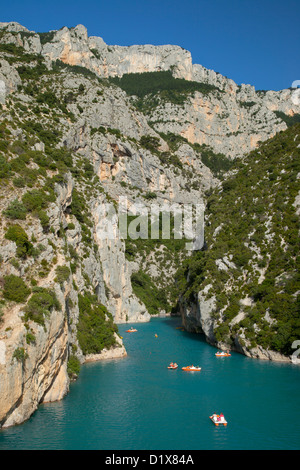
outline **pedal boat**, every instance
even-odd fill
[[[218,352],[214,355],[217,357],[230,357],[231,355],[231,354],[223,352]]]
[[[223,415],[222,417],[218,415],[214,415],[210,416],[211,421],[217,426],[221,425],[226,426],[227,426],[228,423],[227,422],[225,419],[225,418]]]
[[[139,330],[135,329],[131,328],[131,329],[125,331],[127,332],[131,332],[129,333],[133,332],[137,332]]]
[[[196,367],[192,365],[193,366],[188,366],[182,367],[182,370],[185,371],[201,371],[201,367]]]
[[[174,369],[174,370],[178,368],[178,364],[174,363],[175,364],[171,363],[168,367],[168,369]]]

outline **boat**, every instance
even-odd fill
[[[126,332],[137,332],[138,330],[131,327],[128,331],[127,329]]]
[[[210,417],[211,421],[217,426],[221,425],[226,426],[227,426],[228,423],[227,422],[225,419],[224,415],[221,413],[220,415],[214,414],[211,416]]]
[[[217,357],[229,357],[232,355],[229,353],[222,352],[218,352],[214,355]]]
[[[182,370],[187,371],[201,371],[201,367],[196,367],[192,365],[193,366],[188,366],[182,367]]]
[[[177,369],[178,368],[178,364],[176,363],[170,363],[170,366],[169,364],[168,369]]]

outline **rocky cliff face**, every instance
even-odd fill
[[[296,124],[260,146],[259,150],[253,151],[236,168],[236,172],[227,178],[217,190],[213,191],[207,201],[206,224],[206,236],[207,250],[193,255],[178,275],[178,282],[180,294],[179,307],[186,328],[190,331],[203,332],[210,343],[220,348],[230,348],[251,357],[289,362],[293,360],[293,344],[299,337],[299,259],[298,255],[299,233],[299,223],[298,198],[300,187],[299,145],[300,125]]]
[[[74,364],[109,356],[122,356],[126,353],[115,324],[125,322],[149,321],[150,313],[169,312],[178,294],[173,275],[189,254],[184,240],[147,240],[144,244],[118,236],[119,198],[125,198],[131,217],[138,216],[140,208],[149,212],[154,203],[163,207],[173,204],[180,208],[205,203],[207,191],[220,186],[220,178],[230,167],[228,162],[286,127],[286,123],[275,111],[291,117],[300,112],[291,99],[292,90],[258,93],[249,85],[238,86],[231,80],[192,62],[190,53],[177,46],[109,46],[99,37],[89,37],[84,26],[37,34],[15,23],[0,23],[0,209],[1,213],[0,304],[0,427],[24,422],[42,402],[61,399],[68,391],[70,379],[78,372]],[[187,92],[178,105],[159,91],[144,97],[144,107],[138,106],[138,98],[129,94],[109,79],[126,74],[171,71],[174,77],[210,86],[203,91]],[[186,328],[204,331],[209,339],[212,333],[211,310],[214,300],[199,297],[191,305],[180,304]],[[114,237],[102,237],[107,221]]]
[[[50,65],[54,61],[59,60],[66,64],[84,67],[92,71],[100,77],[120,77],[125,74],[151,72],[171,70],[175,77],[215,86],[216,90],[208,96],[197,93],[185,102],[183,106],[176,106],[161,102],[148,117],[157,131],[177,133],[186,138],[192,143],[209,145],[213,150],[234,158],[254,149],[259,141],[263,141],[280,131],[286,129],[286,123],[273,112],[281,112],[289,116],[299,112],[299,106],[292,101],[292,89],[278,91],[256,91],[253,86],[243,84],[239,87],[234,81],[200,65],[193,64],[190,52],[173,45],[157,46],[150,45],[125,47],[108,45],[99,37],[89,37],[86,29],[82,24],[72,28],[64,27],[58,31],[39,34],[30,31],[16,23],[1,23],[0,27],[6,32],[4,41],[24,47],[25,51],[43,55]]]

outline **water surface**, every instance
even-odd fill
[[[78,381],[70,385],[70,393],[60,402],[42,405],[25,424],[0,430],[0,449],[125,450],[219,450],[300,449],[300,367],[292,364],[283,364],[251,359],[235,353],[229,358],[215,358],[216,349],[207,344],[201,335],[195,335],[177,329],[179,319],[162,319],[152,319],[150,323],[133,325],[139,330],[135,333],[126,333],[127,325],[118,325],[129,356],[121,359],[86,364],[82,367]],[[215,427],[208,418],[214,412],[223,412],[229,423],[227,427]],[[202,366],[201,372],[183,372],[180,367],[191,364]],[[178,370],[168,370],[166,365],[175,360],[179,365]]]

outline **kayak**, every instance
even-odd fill
[[[222,417],[218,415],[213,415],[211,416],[210,417],[211,421],[217,426],[221,425],[226,426],[227,426],[227,422],[224,417],[223,415]]]
[[[174,369],[174,370],[178,368],[178,365],[176,364],[171,365],[171,363],[168,367],[168,369]]]
[[[201,371],[201,367],[190,366],[186,366],[181,368],[183,369],[181,370],[188,371]]]

